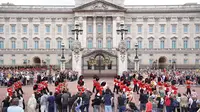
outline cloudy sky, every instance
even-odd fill
[[[74,0],[0,0],[0,3],[8,3],[6,2],[14,3],[16,5],[72,5],[74,4]],[[192,3],[196,3],[200,4],[200,0],[125,0],[125,4],[140,5],[171,5],[189,3],[187,2]]]

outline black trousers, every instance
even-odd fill
[[[188,87],[186,93],[187,95],[190,94],[191,96],[191,89],[189,88]]]
[[[119,90],[119,86],[115,85],[114,84],[113,92],[117,91],[116,92],[118,95]]]
[[[95,92],[96,88],[96,86],[93,86],[93,94]]]
[[[137,84],[135,84],[133,90],[133,92],[135,92],[139,93],[139,86],[138,88]]]
[[[17,90],[21,92],[21,94],[24,94],[23,90],[21,89],[23,88],[20,88]]]

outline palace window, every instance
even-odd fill
[[[149,48],[152,49],[153,47],[153,40],[149,40]]]
[[[164,33],[165,31],[165,25],[161,24],[163,25],[160,25],[160,33]]]
[[[46,49],[50,49],[50,40],[46,40]]]
[[[16,41],[11,41],[11,47],[12,49],[16,49]]]
[[[0,25],[0,33],[3,33],[4,31],[4,26],[2,25]]]
[[[27,25],[23,25],[23,33],[27,33]]]
[[[184,59],[184,64],[188,64],[188,59]]]
[[[131,41],[130,40],[126,40],[126,45],[129,50],[131,47]]]
[[[109,39],[107,41],[107,48],[110,49],[112,48],[112,41],[113,40]]]
[[[98,48],[102,48],[102,40],[98,40]]]
[[[68,26],[68,33],[72,33],[73,27],[72,23],[71,25],[70,23]]]
[[[142,48],[142,41],[140,39],[138,42],[138,47],[139,49]]]
[[[12,65],[15,65],[16,63],[15,59],[12,59]]]
[[[200,64],[199,61],[200,63],[199,59],[195,59],[195,64]]]
[[[93,40],[89,39],[91,40],[88,40],[88,49],[92,49],[93,47]]]
[[[57,27],[57,32],[60,33],[62,32],[62,27],[63,26],[59,25]]]
[[[172,48],[176,48],[176,40],[172,40]]]
[[[3,65],[4,64],[4,60],[1,59],[0,61],[0,65]]]
[[[182,26],[185,28],[183,28],[184,32],[184,33],[188,33],[188,25],[186,24]]]
[[[161,49],[165,48],[165,42],[166,41],[162,40],[160,42],[160,47]]]
[[[24,40],[23,43],[23,49],[27,49],[27,41]]]
[[[46,25],[46,33],[50,33],[50,25]]]
[[[11,25],[11,32],[14,33],[16,32],[16,25]]]
[[[111,24],[108,24],[107,27],[107,33],[111,33],[112,32],[112,28]]]
[[[195,48],[200,48],[200,40],[195,40]]]
[[[39,41],[36,40],[34,43],[34,48],[37,49],[39,48]]]
[[[196,24],[195,27],[195,31],[196,33],[200,33],[200,24]]]
[[[153,59],[149,59],[149,64],[152,65],[153,63]]]
[[[68,41],[68,44],[70,46],[68,46],[70,50],[72,48],[73,40],[71,37]]]
[[[188,40],[184,40],[183,42],[184,48],[188,48]]]
[[[38,33],[39,31],[39,26],[38,25],[34,25],[34,33]]]
[[[138,33],[142,33],[142,25],[138,25],[137,28],[138,26]]]
[[[97,26],[97,31],[98,33],[102,33],[102,26],[103,25],[99,24]]]
[[[61,49],[61,45],[62,43],[59,39],[57,42],[57,49]]]
[[[88,33],[92,33],[93,32],[93,28],[91,24],[89,24],[88,27]]]
[[[149,33],[153,33],[153,25],[149,25]]]
[[[0,49],[4,49],[4,41],[0,41]]]
[[[126,27],[128,31],[127,33],[131,33],[131,25],[126,25]]]
[[[176,29],[177,25],[175,24],[173,24],[172,27],[172,33],[176,33]]]

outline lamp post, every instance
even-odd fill
[[[120,34],[121,34],[121,40],[125,39],[124,38],[124,33],[125,35],[128,31],[129,30],[125,29],[124,25],[125,26],[122,22],[120,25],[120,29],[117,30],[117,33]]]
[[[61,59],[61,65],[60,69],[61,71],[65,70],[65,63],[66,59],[65,61],[64,50],[65,46],[64,43],[62,43],[61,48],[62,52]]]
[[[139,60],[137,51],[138,49],[138,44],[136,42],[135,47],[136,53],[134,61],[135,63],[135,71],[139,71]]]
[[[174,61],[172,62],[173,68],[174,71],[176,68],[176,61]]]
[[[76,40],[78,40],[79,32],[80,34],[84,31],[81,29],[80,30],[80,25],[79,24],[75,24],[75,28],[72,30],[73,34],[76,34]]]

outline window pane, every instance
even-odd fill
[[[23,33],[27,33],[27,26],[23,26]]]
[[[128,33],[131,33],[131,25],[126,25],[126,27],[128,31]]]
[[[172,25],[172,33],[176,33],[176,25]]]
[[[142,26],[140,25],[138,25],[138,33],[142,33]]]
[[[50,40],[46,41],[46,49],[50,49],[50,41],[48,41]]]
[[[37,49],[39,48],[39,41],[35,41],[35,47],[34,45],[35,49]]]
[[[27,41],[23,41],[23,48],[26,49],[27,49]]]
[[[188,25],[184,25],[184,33],[188,33]]]
[[[0,33],[3,33],[4,31],[4,27],[2,26],[0,26]]]
[[[129,40],[127,40],[126,43],[128,49],[132,48],[131,47],[131,41]]]
[[[165,25],[160,25],[160,32],[163,33],[165,32]]]
[[[61,41],[57,41],[57,48],[60,49],[61,49]]]
[[[11,32],[14,33],[16,32],[15,25],[12,25],[11,28]]]
[[[15,59],[12,59],[12,65],[15,65],[16,64]]]
[[[153,33],[153,25],[149,25],[149,33]]]
[[[200,44],[199,40],[195,40],[195,48],[200,48]]]
[[[102,33],[102,26],[103,25],[99,24],[97,30],[98,33]]]
[[[3,65],[4,64],[4,60],[0,60],[0,65]]]
[[[68,33],[72,33],[73,27],[73,25],[71,24],[69,25],[68,26]]]
[[[151,59],[149,59],[149,63],[150,65],[153,64],[153,60]]]
[[[112,29],[111,24],[108,24],[107,27],[107,33],[111,33],[112,31]]]
[[[4,47],[4,41],[0,41],[0,49],[3,49]]]
[[[110,48],[108,49],[112,48],[112,40],[107,40],[107,48]]]
[[[71,49],[72,48],[73,40],[71,39],[70,38],[68,42],[69,44],[69,49]]]
[[[160,43],[160,48],[164,48],[164,40],[161,40]]]
[[[200,31],[200,25],[198,24],[199,25],[195,25],[196,33],[199,33]]]
[[[138,41],[138,48],[142,48],[142,41]]]
[[[188,40],[184,40],[184,48],[188,48]]]
[[[11,42],[12,46],[12,49],[15,49],[16,47],[16,42],[14,41]]]
[[[39,26],[34,26],[34,32],[37,33],[38,33],[39,29]]]
[[[62,30],[61,26],[57,26],[58,33],[61,33],[62,31]]]
[[[46,33],[50,33],[50,26],[46,26]]]
[[[184,64],[188,64],[188,59],[184,59]]]
[[[88,40],[88,48],[91,49],[92,49],[93,45],[93,41],[92,40]]]
[[[92,33],[93,32],[93,28],[92,25],[88,25],[88,33]]]
[[[98,40],[98,48],[102,48],[102,40]]]
[[[153,48],[153,41],[149,41],[149,48]]]
[[[199,64],[199,59],[196,59],[195,62],[195,64]]]
[[[172,40],[172,48],[176,48],[176,40]]]

